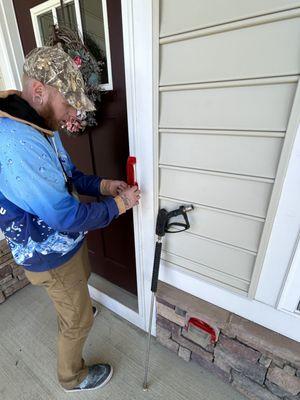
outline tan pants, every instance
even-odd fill
[[[77,253],[66,263],[54,269],[43,272],[37,272],[25,271],[26,276],[33,285],[44,286],[49,296],[53,302],[57,312],[58,328],[58,362],[57,367],[58,379],[60,383],[65,389],[69,389],[73,388],[83,381],[87,374],[88,370],[82,357],[83,346],[93,323],[92,303],[88,292],[87,281],[90,275],[90,267],[86,242],[85,242]]]

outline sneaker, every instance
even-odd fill
[[[93,312],[94,319],[96,317],[99,311],[95,306],[92,306]]]
[[[89,372],[87,376],[79,385],[72,389],[63,389],[67,392],[78,392],[94,390],[100,388],[104,386],[109,382],[112,377],[113,373],[113,367],[108,364],[96,364],[88,367]]]

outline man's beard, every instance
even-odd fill
[[[65,134],[71,137],[76,137],[84,135],[88,133],[88,129],[82,130],[75,132],[70,131],[64,127],[59,127],[58,131],[61,133]]]
[[[50,130],[55,131],[59,130],[61,125],[59,121],[57,121],[54,117],[54,111],[51,105],[50,104],[46,104],[43,108],[42,112],[39,113],[42,118],[44,119],[45,123]]]
[[[82,130],[77,131],[73,132],[67,129],[65,124],[64,121],[58,121],[58,120],[54,118],[55,113],[51,104],[48,104],[44,106],[43,110],[40,114],[43,118],[45,122],[45,123],[49,129],[54,131],[58,131],[61,133],[67,134],[68,136],[77,137],[82,135],[86,133],[84,129]]]

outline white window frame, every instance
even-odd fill
[[[38,47],[42,46],[42,39],[39,27],[38,16],[46,12],[51,10],[52,12],[54,23],[58,24],[56,8],[60,6],[60,0],[49,0],[34,7],[30,10],[34,33],[36,41]],[[112,73],[111,56],[109,34],[108,18],[107,11],[107,0],[101,0],[102,2],[103,17],[104,29],[106,56],[107,63],[108,83],[101,85],[101,90],[106,91],[114,90],[113,89]],[[80,36],[83,41],[83,32],[81,15],[80,10],[80,4],[79,0],[64,0],[64,4],[67,4],[73,2],[74,4],[79,36]]]

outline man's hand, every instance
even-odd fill
[[[123,191],[119,194],[119,197],[121,197],[127,210],[128,210],[135,206],[139,204],[139,200],[141,196],[140,197],[141,192],[136,185],[131,187],[129,185],[128,188]]]
[[[110,180],[102,179],[100,185],[100,193],[103,195],[113,196],[114,197],[118,195],[129,187],[127,183],[123,181],[115,180]]]

